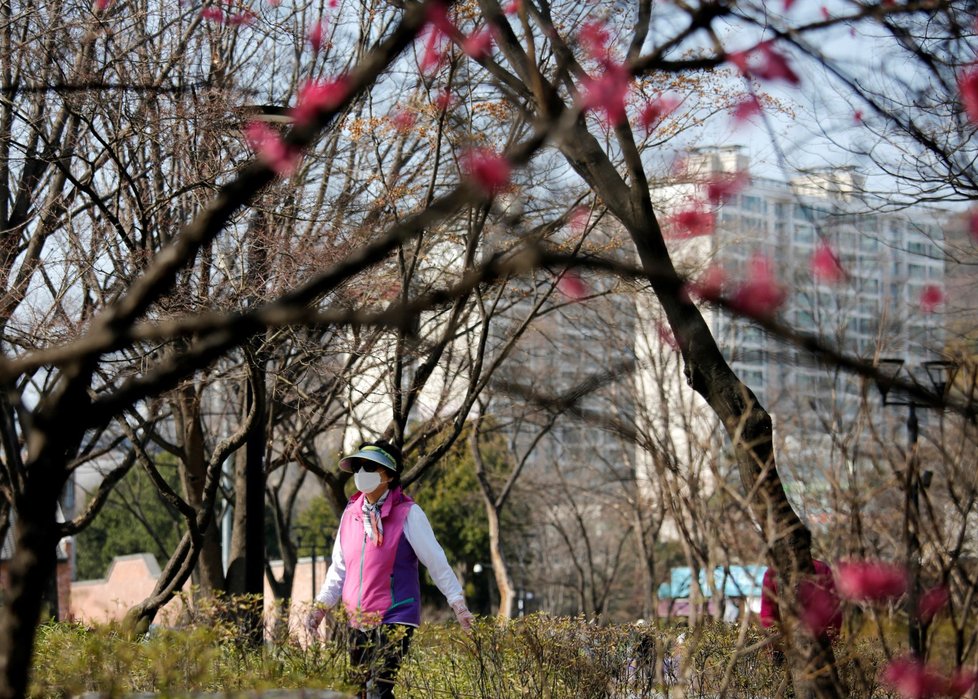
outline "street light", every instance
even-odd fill
[[[940,409],[941,405],[930,402],[917,402],[911,393],[891,389],[905,367],[905,360],[898,358],[882,358],[877,363],[878,376],[875,382],[881,394],[884,406],[905,406],[909,409],[907,423],[909,445],[905,473],[904,531],[907,562],[910,576],[908,641],[911,652],[915,657],[922,658],[926,640],[926,629],[918,617],[917,609],[920,598],[920,589],[919,490],[929,486],[932,474],[929,470],[919,474],[918,451],[919,427],[917,408],[931,407]],[[958,367],[956,363],[944,360],[934,360],[921,363],[936,393],[943,397],[953,383]],[[908,368],[907,373],[912,383],[918,383]]]
[[[493,592],[494,580],[488,579],[484,581],[487,594],[488,609],[486,611],[487,615],[492,613],[493,597]],[[491,564],[485,564],[478,562],[473,565],[472,570],[474,574],[480,576],[481,580],[481,574],[493,568]]]

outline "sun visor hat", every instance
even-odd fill
[[[397,472],[397,464],[394,457],[379,447],[370,445],[372,446],[365,446],[355,453],[347,456],[340,460],[339,465],[340,469],[347,472],[352,472],[352,466],[356,460],[364,460],[376,463],[386,468],[395,473]]]

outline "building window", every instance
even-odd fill
[[[907,273],[908,279],[925,279],[927,276],[927,271],[925,266],[911,263],[907,267]]]
[[[767,213],[767,202],[756,196],[740,196],[740,207],[745,211],[761,213]]]
[[[814,227],[810,225],[800,225],[796,226],[794,238],[796,242],[805,243],[810,243],[814,242]]]

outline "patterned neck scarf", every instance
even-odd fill
[[[363,522],[365,531],[367,535],[379,548],[383,543],[383,525],[381,515],[381,509],[390,492],[388,489],[374,504],[370,504],[365,495],[362,504],[362,512],[364,516]]]

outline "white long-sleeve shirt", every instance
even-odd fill
[[[445,597],[450,606],[464,599],[462,587],[450,565],[442,548],[438,543],[427,517],[417,504],[412,504],[403,526],[403,533],[418,559],[425,567],[438,589]],[[340,600],[347,571],[342,551],[341,536],[338,530],[335,540],[330,563],[324,582],[314,601],[331,608]]]

